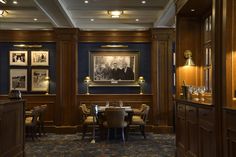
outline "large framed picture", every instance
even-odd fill
[[[113,51],[110,50],[106,51],[91,51],[90,54],[90,62],[89,60],[90,66],[90,76],[92,81],[91,85],[98,86],[136,86],[137,84],[138,73],[139,61],[139,52],[135,51],[128,51],[122,50],[124,51]]]
[[[32,91],[43,91],[47,92],[48,90],[48,85],[49,85],[47,80],[48,76],[48,69],[32,69],[32,76],[31,80],[32,82],[32,86],[31,84]]]
[[[9,54],[9,62],[10,66],[27,66],[28,62],[28,58],[27,51],[10,51]]]
[[[48,66],[49,64],[49,58],[48,51],[31,51],[31,65],[34,66]]]
[[[10,90],[14,90],[27,91],[27,69],[10,69]]]

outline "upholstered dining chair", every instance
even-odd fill
[[[45,120],[45,114],[48,107],[47,104],[42,105],[40,107],[39,118],[37,119],[38,131],[40,137],[41,135],[42,132],[44,136],[45,134],[44,122]]]
[[[145,104],[140,104],[142,105],[138,108],[133,109],[133,115],[141,115],[142,111],[143,113],[144,107],[147,105]]]
[[[41,111],[41,109],[38,105],[36,108],[35,106],[32,110],[31,112],[30,110],[30,114],[28,114],[25,118],[25,124],[26,132],[26,136],[31,136],[31,137],[33,141],[35,137],[37,137],[36,131],[37,129],[37,121],[39,118],[39,114]]]
[[[122,135],[122,141],[125,142],[125,136],[124,131],[125,133],[125,129],[127,126],[127,122],[125,120],[125,116],[127,115],[124,108],[107,108],[106,107],[105,112],[106,121],[103,122],[103,126],[107,128],[107,140],[109,140],[110,136],[110,129],[113,128],[115,129],[115,137],[116,135],[116,130],[119,128],[121,128],[122,132],[121,131]]]
[[[146,138],[145,130],[145,126],[146,124],[148,119],[148,115],[150,108],[148,105],[145,105],[142,112],[141,111],[140,115],[134,115],[132,118],[131,124],[129,126],[130,128],[139,127],[139,128],[141,132],[144,137],[145,140]]]
[[[88,126],[95,127],[93,126],[97,123],[97,119],[96,115],[95,115],[93,110],[90,111],[85,104],[81,104],[83,105],[80,105],[80,108],[82,112],[83,122],[83,128],[82,133],[83,131],[82,138],[83,140],[85,136],[87,131]],[[90,112],[92,111],[93,113]]]

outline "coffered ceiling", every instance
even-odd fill
[[[174,5],[174,0],[145,0],[146,3],[142,2],[144,0],[87,0],[88,3],[85,3],[85,0],[17,0],[18,4],[13,4],[13,0],[7,0],[6,4],[0,3],[0,10],[6,10],[7,14],[0,18],[0,29],[22,29],[26,30],[35,29],[51,29],[54,27],[60,27],[79,28],[83,30],[143,30],[155,27],[159,27],[172,26],[174,23],[174,14],[175,10]],[[119,18],[113,18],[107,12],[112,10],[118,10],[123,11]]]

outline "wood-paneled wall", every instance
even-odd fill
[[[141,103],[147,103],[150,105],[151,109],[149,117],[149,125],[152,131],[167,132],[171,132],[173,127],[173,123],[172,88],[172,83],[171,68],[172,64],[171,59],[171,47],[174,40],[174,33],[173,29],[156,29],[145,31],[81,31],[77,29],[57,28],[56,29],[47,31],[18,31],[0,30],[0,42],[56,42],[56,95],[31,94],[33,95],[26,94],[22,97],[26,99],[27,105],[26,105],[29,109],[35,106],[43,104],[48,104],[48,110],[46,114],[46,118],[47,130],[51,132],[62,133],[75,133],[80,125],[80,114],[78,106],[81,102],[92,101],[105,101],[109,99],[112,101],[117,101],[121,100],[125,102],[132,102],[130,106],[137,107]],[[152,56],[150,73],[151,77],[151,94],[146,95],[134,94],[101,94],[81,95],[77,95],[78,91],[77,82],[78,75],[77,70],[79,60],[77,60],[78,44],[80,42],[107,42],[120,43],[124,42],[137,43],[149,43],[152,45],[151,58]],[[7,99],[7,95],[1,95],[0,99]],[[159,81],[165,81],[164,85]]]
[[[172,47],[175,43],[174,38],[175,40],[175,33],[173,29],[152,29],[152,82],[153,104],[153,113],[154,117],[156,117],[153,122],[155,124],[159,126],[160,127],[166,128],[173,129],[173,107],[174,109],[173,102],[173,67],[173,56]]]

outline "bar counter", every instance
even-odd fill
[[[3,157],[24,156],[24,113],[25,101],[23,100],[0,100],[0,156]]]

